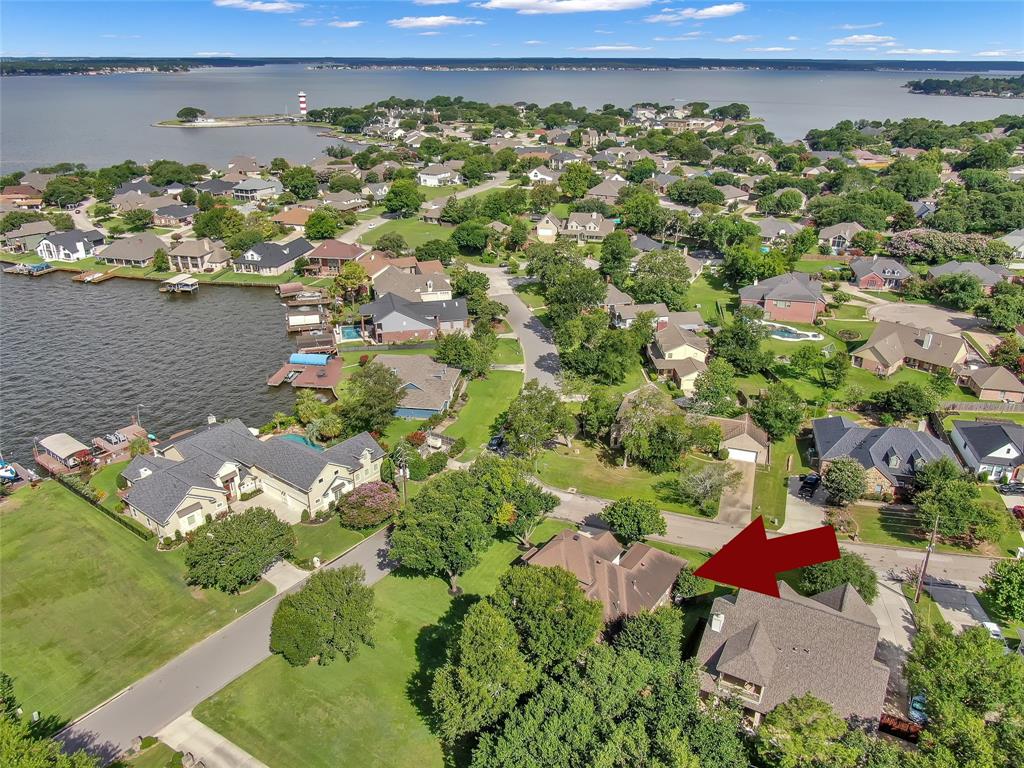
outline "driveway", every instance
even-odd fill
[[[886,701],[886,709],[904,714],[907,704],[907,687],[903,672],[904,663],[910,650],[915,627],[912,610],[909,602],[902,593],[900,583],[886,578],[880,578],[878,584],[879,593],[874,603],[870,606],[880,626],[879,643],[876,652],[876,658],[887,665],[890,670]]]
[[[866,312],[872,320],[896,322],[918,328],[945,334],[958,336],[964,331],[984,327],[984,322],[970,314],[941,308],[935,306],[910,303],[888,303],[870,307]]]
[[[523,349],[525,364],[525,381],[536,380],[542,385],[558,391],[559,387],[557,377],[561,369],[559,356],[553,340],[553,335],[530,310],[517,294],[511,293],[494,296],[495,300],[507,305],[509,309],[506,318]]]
[[[723,492],[716,521],[730,525],[745,526],[750,521],[756,470],[756,463],[735,461],[730,463],[730,467],[741,471],[741,478],[734,488],[727,489]]]
[[[301,522],[301,511],[290,507],[283,501],[273,497],[265,491],[256,496],[243,502],[235,502],[232,508],[236,511],[246,511],[255,507],[265,508],[273,512],[278,519],[292,525]]]
[[[801,484],[799,477],[790,477],[788,483],[785,522],[778,531],[783,534],[787,534],[814,529],[823,525],[825,518],[823,505],[828,493],[820,486],[811,500],[806,500],[798,497],[797,492]]]
[[[189,712],[174,721],[156,735],[166,744],[175,750],[192,755],[194,759],[199,760],[208,768],[267,768],[266,765],[218,733],[197,720]]]
[[[968,627],[979,625],[983,622],[990,621],[989,617],[978,601],[974,594],[961,586],[946,586],[928,585],[926,589],[936,603],[941,614],[946,621],[953,625],[954,629],[961,631]]]

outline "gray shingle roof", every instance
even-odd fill
[[[824,302],[820,281],[812,280],[808,274],[791,272],[761,281],[755,285],[743,287],[739,291],[741,299],[750,301],[779,300],[805,302]]]
[[[881,257],[877,258],[861,258],[853,259],[850,263],[850,267],[856,277],[860,279],[871,274],[876,274],[881,277],[898,279],[902,280],[911,277],[911,272],[903,264],[891,258]]]
[[[308,254],[314,247],[302,237],[283,244],[271,242],[263,242],[253,245],[249,250],[260,258],[256,260],[246,259],[244,255],[240,260],[245,263],[250,263],[254,261],[262,267],[269,268],[275,268],[280,267]]]
[[[1009,422],[995,421],[977,421],[955,420],[952,427],[962,438],[965,443],[977,457],[986,463],[1004,466],[1015,466],[1020,463],[1020,454],[1024,454],[1024,426]],[[1014,457],[1001,457],[991,455],[1007,445],[1012,445],[1021,453]]]
[[[373,301],[360,307],[360,313],[367,316],[380,317],[395,312],[418,320],[426,324],[432,324],[436,321],[445,322],[465,321],[469,316],[464,298],[436,301],[412,302],[392,293],[385,293]]]
[[[986,265],[976,262],[959,262],[953,261],[930,268],[927,275],[932,278],[938,278],[953,274],[964,274],[976,277],[983,286],[993,286],[1002,281],[1014,273],[999,265]]]

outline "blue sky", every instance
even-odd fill
[[[118,1],[3,0],[0,10],[0,44],[4,55],[41,56],[96,55],[157,56],[231,55],[240,56],[334,56],[515,57],[519,56],[900,59],[950,59],[998,62],[1024,59],[1024,4],[1016,0],[1001,2],[944,2],[933,0],[902,2],[837,2],[752,0],[716,2],[655,0],[350,0],[341,3],[306,0],[128,0]]]

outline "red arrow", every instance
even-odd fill
[[[694,572],[696,576],[772,596],[779,597],[776,573],[838,559],[840,554],[834,528],[827,526],[771,539],[767,537],[762,517],[758,517],[732,539],[718,552]]]

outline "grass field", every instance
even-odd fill
[[[945,417],[943,421],[943,426],[947,431],[951,431],[953,427],[952,424],[954,420],[969,421],[993,419],[1012,421],[1018,424],[1024,424],[1024,413],[1018,412],[1014,413],[994,412],[965,412],[963,413],[953,413]]]
[[[158,554],[152,542],[143,542],[55,482],[46,481],[37,488],[24,487],[3,504],[0,525],[0,605],[4,623],[0,646],[4,670],[15,678],[19,699],[26,712],[37,711],[59,718],[70,718],[82,713],[175,656],[221,626],[273,595],[273,587],[265,581],[238,597],[188,587],[184,580],[183,549]]]
[[[450,197],[458,192],[467,188],[465,185],[448,185],[439,187],[429,186],[419,186],[418,190],[425,200],[432,200],[440,198],[446,198]]]
[[[120,500],[117,494],[117,477],[130,462],[126,461],[108,465],[95,473],[89,483],[101,493],[100,504],[110,510],[116,512]]]
[[[471,380],[467,386],[468,400],[461,410],[455,422],[443,432],[454,439],[462,438],[466,440],[467,448],[459,458],[463,461],[471,461],[479,454],[490,438],[490,428],[495,419],[506,410],[508,406],[518,394],[523,384],[523,374],[515,371],[491,371],[486,378]]]
[[[522,349],[517,339],[505,338],[497,340],[497,346],[493,363],[510,365],[513,364],[521,364],[525,361]]]
[[[417,218],[392,219],[369,231],[360,237],[361,242],[372,245],[383,235],[389,233],[396,233],[402,235],[410,248],[414,248],[428,241],[436,239],[447,240],[453,231],[452,227],[445,227],[425,222]]]
[[[721,301],[727,310],[734,309],[739,305],[738,296],[726,288],[720,278],[705,272],[692,283],[688,292],[689,303],[697,308],[705,321],[712,321],[721,322],[716,302]]]
[[[293,668],[275,655],[197,707],[194,715],[268,765],[379,768],[439,768],[446,763],[440,743],[428,726],[427,679],[444,660],[446,644],[457,622],[472,602],[493,590],[499,576],[520,555],[514,543],[505,541],[494,544],[483,556],[480,563],[459,580],[466,594],[453,601],[442,579],[398,574],[387,577],[374,587],[377,615],[374,648],[363,648],[353,661],[338,660],[326,667]],[[549,520],[540,527],[534,540],[543,542],[567,524]]]
[[[800,259],[794,266],[794,271],[813,274],[824,271],[835,270],[842,268],[845,264],[839,260],[816,259]]]
[[[180,767],[181,763],[180,755],[171,748],[162,742],[158,743],[126,760],[113,765],[118,766],[124,766],[124,768],[163,768]]]
[[[293,526],[297,540],[297,546],[294,555],[295,560],[308,560],[315,556],[320,558],[321,562],[326,562],[336,557],[356,544],[364,538],[364,533],[344,528],[340,524],[335,516],[326,522],[315,525],[301,523]]]
[[[545,306],[546,300],[539,289],[539,285],[535,283],[525,283],[515,287],[515,292],[524,303],[529,307],[533,309],[541,308]]]

